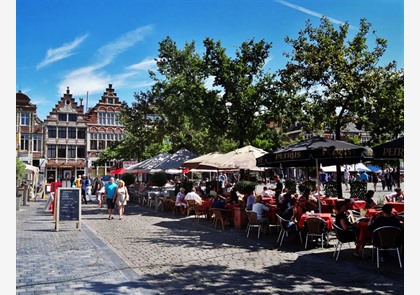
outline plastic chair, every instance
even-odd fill
[[[372,251],[376,250],[377,268],[379,269],[380,256],[379,255],[381,251],[396,251],[400,267],[402,269],[402,264],[400,254],[400,248],[402,244],[403,239],[402,238],[402,230],[395,226],[383,226],[374,230],[372,234],[373,238],[373,249]],[[374,253],[372,253],[372,258],[374,258]]]
[[[257,213],[252,211],[246,211],[246,212],[248,219],[247,236],[248,238],[251,228],[257,228],[258,230],[258,239],[259,239],[262,226],[258,221],[257,217]]]
[[[337,242],[334,253],[333,254],[333,258],[335,257],[337,262],[343,243],[348,243],[350,244],[352,242],[356,243],[357,241],[356,232],[352,231],[347,231],[345,230],[334,222],[333,224],[333,228],[336,235],[337,241]]]
[[[276,214],[277,220],[280,227],[280,231],[276,242],[277,243],[280,241],[279,247],[281,247],[283,240],[285,236],[288,236],[289,232],[294,231],[294,230],[298,231],[297,225],[295,223],[295,226],[291,228],[287,228],[286,226],[289,222],[290,221],[283,218],[278,214]],[[300,238],[301,244],[302,242],[302,237],[300,231],[299,233]]]
[[[321,246],[323,249],[324,241],[324,237],[327,237],[327,245],[328,243],[328,234],[326,230],[327,228],[326,221],[319,217],[308,217],[305,221],[305,223],[307,227],[307,232],[305,244],[305,249],[307,249],[308,239],[311,238],[311,239],[316,238],[321,238]]]
[[[220,222],[222,228],[224,231],[224,226],[227,222],[225,217],[223,216],[223,212],[227,214],[226,215],[230,213],[230,210],[219,208],[211,208],[211,211],[213,215],[213,220],[214,228],[216,228],[218,223]]]

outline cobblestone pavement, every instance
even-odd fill
[[[81,230],[77,230],[74,223],[64,222],[60,226],[60,231],[56,233],[51,213],[43,211],[44,200],[40,200],[22,208],[16,212],[16,278],[17,294],[219,294],[287,294],[291,293],[310,294],[404,294],[404,269],[399,268],[397,260],[392,254],[381,264],[380,269],[376,269],[376,261],[372,261],[370,247],[365,250],[366,256],[364,260],[352,257],[353,245],[343,245],[338,262],[332,256],[337,240],[331,235],[330,246],[323,249],[318,245],[310,244],[307,251],[292,235],[285,239],[280,251],[273,250],[278,233],[262,235],[259,240],[254,230],[247,239],[245,229],[238,229],[232,226],[222,229],[214,229],[212,222],[203,218],[197,222],[193,216],[183,218],[168,211],[156,213],[155,209],[129,202],[124,220],[107,219],[107,210],[94,204],[82,205],[82,219]]]

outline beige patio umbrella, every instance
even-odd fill
[[[250,145],[240,148],[234,150],[224,154],[221,154],[217,156],[211,157],[201,162],[201,165],[221,170],[235,170],[239,169],[261,171],[261,168],[257,166],[257,162],[256,159],[268,153],[262,149],[260,149]]]

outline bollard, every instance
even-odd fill
[[[19,191],[17,187],[16,190],[16,211],[19,211],[20,209],[20,202],[21,194],[20,196]]]
[[[28,184],[26,181],[24,184],[23,200],[23,206],[26,206],[27,204],[28,195],[29,193]]]

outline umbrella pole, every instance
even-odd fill
[[[321,212],[321,203],[320,196],[321,192],[320,188],[319,171],[319,164],[318,159],[315,159],[316,169],[316,183],[318,190],[318,204],[320,214]]]

